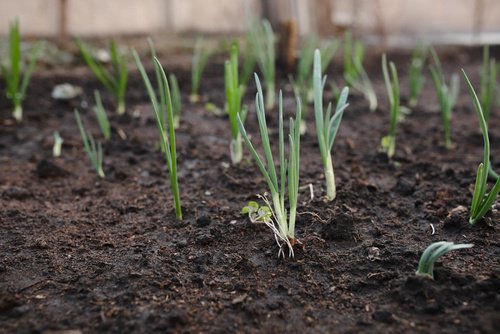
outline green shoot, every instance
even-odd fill
[[[62,145],[64,141],[60,135],[58,131],[54,131],[53,136],[54,137],[53,154],[54,157],[61,157]]]
[[[199,90],[201,82],[201,77],[207,63],[212,53],[213,52],[209,51],[204,47],[203,38],[199,36],[195,43],[194,51],[192,60],[191,79],[191,89],[190,102],[193,103],[198,102],[200,99]]]
[[[483,135],[484,151],[483,161],[478,167],[472,202],[471,207],[469,220],[470,224],[474,224],[481,220],[486,213],[490,210],[500,190],[500,178],[496,178],[496,182],[490,192],[487,194],[487,188],[488,174],[491,170],[490,163],[490,145],[487,124],[482,110],[481,103],[477,95],[464,70],[461,69],[472,97],[474,106],[479,119],[481,130]]]
[[[480,95],[480,99],[483,112],[487,124],[490,115],[491,107],[493,100],[493,96],[495,89],[497,77],[498,68],[496,64],[495,59],[489,57],[489,45],[485,45],[483,51],[483,61],[481,77]]]
[[[378,103],[376,95],[371,82],[366,71],[363,66],[364,52],[364,47],[361,41],[353,39],[351,31],[347,31],[345,34],[344,43],[344,78],[347,85],[362,93],[368,101],[370,111],[375,111]]]
[[[132,53],[137,67],[143,80],[149,95],[152,105],[158,129],[160,134],[162,151],[164,152],[170,179],[170,185],[174,203],[175,213],[178,220],[182,220],[182,214],[180,196],[177,173],[177,161],[176,140],[175,135],[173,107],[171,93],[167,78],[159,60],[155,56],[153,59],[154,66],[160,98],[159,99],[143,66],[140,57],[134,49]],[[165,124],[163,115],[167,114],[167,124]]]
[[[456,73],[451,77],[450,86],[447,85],[444,76],[441,64],[436,52],[433,47],[430,50],[434,63],[434,64],[429,67],[440,107],[444,131],[445,148],[449,149],[452,148],[450,122],[454,105],[458,96],[459,88],[459,77]]]
[[[413,52],[411,57],[409,69],[408,73],[409,79],[409,106],[412,108],[416,106],[425,81],[425,77],[423,75],[423,71],[425,63],[427,56],[428,49],[423,46],[418,46]]]
[[[172,103],[174,118],[174,129],[178,129],[180,125],[180,120],[182,105],[181,94],[176,76],[175,75],[171,73],[169,76],[169,81],[171,89],[171,93]]]
[[[267,206],[260,206],[256,201],[249,201],[247,206],[243,207],[241,213],[246,214],[250,217],[249,218],[252,223],[259,223],[270,224],[272,221],[272,213],[271,209]]]
[[[438,258],[447,253],[454,250],[471,248],[474,244],[455,244],[452,242],[448,242],[442,241],[433,243],[425,249],[419,261],[418,270],[416,271],[416,275],[431,279],[434,279],[433,271],[434,265]]]
[[[42,45],[41,43],[37,43],[30,52],[28,66],[24,69],[21,52],[21,39],[19,26],[19,22],[17,19],[9,25],[9,46],[10,58],[8,64],[1,64],[1,73],[6,82],[6,97],[11,100],[14,108],[13,112],[13,116],[18,122],[22,121],[23,114],[22,103],[26,96],[26,91],[32,75],[35,69],[36,63],[41,51]]]
[[[279,246],[279,251],[278,255],[282,254],[284,256],[283,246],[286,245],[289,251],[289,256],[293,257],[293,246],[297,241],[295,237],[295,226],[298,197],[299,177],[300,135],[300,127],[301,109],[300,102],[298,99],[295,120],[290,117],[289,140],[289,152],[288,163],[285,158],[283,119],[283,106],[282,95],[280,91],[278,104],[279,114],[279,174],[277,174],[273,158],[266,121],[264,105],[264,98],[260,81],[256,74],[255,78],[258,91],[256,97],[256,110],[261,138],[265,154],[263,158],[257,152],[249,138],[240,115],[237,114],[238,126],[245,143],[266,181],[271,194],[272,202],[272,206],[265,196],[263,198],[267,206],[272,209],[273,220],[267,223],[263,222],[273,230],[277,242]],[[288,196],[289,212],[285,207],[285,197],[286,185],[288,189]]]
[[[263,20],[261,24],[257,23],[257,22],[252,25],[250,29],[251,43],[260,70],[264,78],[266,89],[266,109],[273,109],[275,105],[275,57],[274,34],[269,21]]]
[[[389,134],[381,139],[381,150],[386,153],[388,158],[391,159],[395,153],[396,135],[397,124],[400,118],[400,112],[401,108],[400,103],[398,74],[396,68],[392,60],[389,64],[390,72],[390,77],[388,68],[386,55],[382,54],[382,70],[390,105],[390,121]]]
[[[232,138],[230,148],[231,160],[233,164],[238,164],[242,159],[243,154],[242,147],[242,139],[240,131],[238,127],[237,116],[239,115],[243,123],[245,122],[246,114],[246,109],[242,110],[241,105],[242,98],[244,87],[239,83],[238,76],[238,48],[235,43],[231,48],[230,60],[225,62],[225,82],[226,104],[227,105]]]
[[[103,155],[102,146],[100,142],[96,143],[93,136],[91,132],[85,129],[79,115],[78,111],[75,109],[74,113],[76,119],[80,134],[84,147],[84,149],[90,161],[92,166],[96,171],[100,178],[104,178],[105,176],[103,169]]]
[[[115,41],[111,41],[109,45],[109,49],[112,67],[111,73],[102,62],[98,62],[94,59],[88,46],[82,42],[78,37],[75,42],[80,51],[85,62],[104,87],[112,94],[115,99],[117,107],[116,111],[120,115],[125,114],[125,96],[128,76],[127,55],[119,52]]]
[[[313,77],[311,69],[313,64],[314,52],[317,42],[317,38],[313,35],[305,40],[304,46],[301,52],[297,67],[297,78],[291,78],[294,94],[296,98],[300,98],[304,106],[311,100],[313,89]],[[321,72],[325,71],[332,60],[338,48],[339,44],[338,40],[332,40],[324,45],[320,48],[322,56],[321,61]],[[302,114],[301,125],[301,134],[305,133],[307,129],[305,118],[307,109],[306,108]]]
[[[334,115],[332,115],[332,105],[330,102],[325,115],[323,105],[323,96],[324,80],[321,71],[321,54],[319,50],[316,50],[314,55],[313,74],[314,100],[314,109],[316,125],[316,129],[323,167],[325,175],[327,191],[327,197],[330,201],[336,198],[336,187],[331,152],[333,145],[344,111],[348,105],[346,102],[348,96],[349,90],[346,86],[341,93],[337,103]]]
[[[96,100],[95,112],[98,123],[102,133],[105,139],[108,140],[111,138],[111,130],[107,115],[102,103],[102,101],[99,93],[96,89],[94,92],[95,102]]]

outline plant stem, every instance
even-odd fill
[[[324,170],[326,182],[327,190],[327,198],[331,201],[335,199],[336,195],[336,188],[334,172],[331,154],[327,154],[326,157],[326,162],[324,165]]]
[[[232,139],[230,145],[230,152],[232,164],[235,165],[241,162],[243,156],[242,143],[242,138],[240,133],[238,133],[238,135],[236,139]]]
[[[117,113],[118,115],[122,115],[124,114],[126,109],[125,106],[125,102],[122,100],[118,100],[117,105]]]
[[[275,103],[275,83],[272,81],[270,81],[266,83],[266,109],[274,109]]]
[[[17,120],[15,121],[21,122],[23,117],[23,110],[21,104],[19,103],[20,104],[15,104],[15,108],[13,112],[13,117]]]

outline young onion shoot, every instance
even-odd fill
[[[480,94],[480,99],[482,108],[486,123],[488,123],[488,121],[493,101],[493,96],[495,89],[497,79],[498,67],[494,58],[490,58],[489,53],[489,45],[485,45],[483,51],[483,60],[481,77]]]
[[[170,186],[173,198],[176,217],[179,221],[182,220],[182,213],[177,173],[177,159],[176,142],[174,124],[174,118],[172,101],[170,87],[166,75],[160,62],[155,56],[153,59],[154,68],[160,97],[159,99],[154,89],[137,52],[133,49],[132,53],[137,67],[140,73],[145,85],[152,104],[153,109],[157,125],[160,135],[162,152],[164,152],[170,179]],[[163,115],[167,114],[167,122],[165,124]]]
[[[101,143],[97,140],[97,144],[92,134],[89,130],[86,130],[82,122],[78,110],[77,112],[76,108],[74,112],[80,134],[84,147],[84,149],[90,161],[92,166],[96,171],[100,178],[104,178],[105,176],[103,169],[103,152]]]
[[[332,116],[332,105],[330,102],[325,113],[323,107],[323,92],[325,79],[322,78],[321,67],[321,54],[319,50],[316,50],[314,55],[313,74],[314,100],[314,109],[316,125],[316,129],[321,156],[326,182],[328,200],[333,200],[336,196],[336,186],[331,152],[333,145],[344,111],[348,105],[347,100],[349,90],[346,86],[342,91],[336,105],[335,113]]]
[[[382,70],[387,92],[390,105],[390,119],[389,134],[381,139],[381,150],[386,153],[388,158],[391,159],[395,153],[396,135],[397,124],[400,118],[400,112],[401,108],[400,103],[398,74],[396,68],[393,62],[389,62],[390,74],[389,73],[386,55],[382,54]]]
[[[300,130],[300,123],[301,111],[300,100],[297,100],[297,106],[295,119],[290,118],[289,139],[289,152],[288,163],[285,157],[283,119],[283,106],[282,95],[280,91],[278,104],[279,114],[279,174],[277,174],[270,143],[266,120],[264,104],[264,98],[260,81],[256,74],[255,78],[258,91],[256,97],[256,110],[261,138],[264,151],[264,157],[261,157],[254,147],[246,131],[242,120],[239,114],[237,115],[238,127],[245,143],[266,181],[271,195],[271,202],[268,201],[266,197],[262,197],[267,206],[271,209],[273,220],[265,224],[270,227],[274,233],[276,241],[279,247],[278,255],[284,255],[284,246],[288,247],[290,257],[294,256],[293,248],[294,244],[298,242],[295,236],[295,228],[299,183]],[[286,189],[288,192],[288,201],[289,209],[287,210],[285,202],[285,195]]]
[[[199,102],[200,98],[199,91],[201,82],[201,78],[204,70],[209,59],[212,53],[205,46],[202,37],[198,37],[195,43],[193,56],[192,60],[191,77],[191,93],[189,99],[191,103]]]
[[[440,107],[444,131],[444,137],[445,147],[448,149],[452,148],[450,122],[452,115],[452,111],[458,96],[459,88],[459,77],[456,73],[451,77],[450,86],[446,83],[441,64],[436,52],[433,48],[430,49],[434,64],[429,67],[434,85]]]
[[[95,89],[94,94],[96,104],[95,108],[95,112],[98,123],[102,133],[105,139],[108,140],[111,138],[111,130],[108,118],[106,114],[106,112],[103,106],[101,98],[99,92]]]
[[[409,92],[409,107],[413,108],[417,105],[419,97],[423,88],[425,82],[425,78],[423,75],[423,71],[425,63],[427,57],[428,49],[424,46],[420,45],[413,51],[410,63],[408,74]]]
[[[493,187],[487,194],[488,186],[488,174],[491,170],[490,165],[490,145],[487,124],[482,110],[481,103],[477,95],[464,70],[462,68],[462,72],[472,97],[474,106],[480,123],[481,130],[483,135],[484,149],[483,162],[478,166],[472,201],[469,220],[470,224],[474,224],[481,220],[484,216],[491,208],[500,190],[500,178],[497,178]]]
[[[80,51],[85,62],[97,78],[108,91],[115,99],[117,105],[116,110],[119,115],[125,114],[125,95],[127,86],[128,72],[128,56],[124,53],[120,53],[116,44],[113,40],[110,42],[109,47],[110,56],[112,67],[112,71],[109,71],[104,64],[95,60],[88,46],[81,41],[81,39],[77,38],[76,43]]]
[[[29,82],[34,71],[42,48],[42,43],[37,43],[31,50],[29,56],[29,61],[27,66],[23,71],[23,61],[21,53],[21,39],[18,19],[17,19],[9,25],[9,50],[10,56],[8,65],[1,63],[1,73],[5,80],[6,84],[6,97],[13,102],[13,116],[18,122],[22,121],[23,114],[22,103],[26,96],[26,92]]]
[[[420,258],[416,275],[431,279],[434,279],[433,268],[434,270],[434,265],[438,258],[447,253],[454,250],[471,248],[474,244],[455,244],[452,242],[440,241],[442,242],[436,242],[427,247]]]

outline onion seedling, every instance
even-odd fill
[[[481,78],[480,95],[480,99],[482,108],[486,123],[488,123],[494,93],[496,84],[498,68],[496,62],[494,58],[490,58],[489,53],[489,45],[485,45],[483,51],[483,60]]]
[[[344,44],[344,78],[347,85],[362,93],[368,101],[370,111],[375,111],[378,103],[376,95],[371,82],[366,71],[363,66],[364,52],[364,47],[360,40],[353,40],[352,33],[350,30],[345,33]]]
[[[274,34],[271,25],[268,20],[263,20],[260,24],[257,22],[251,25],[250,29],[251,43],[260,70],[264,79],[266,90],[266,109],[273,109],[275,105],[275,45]]]
[[[79,112],[75,109],[74,113],[76,119],[80,134],[84,147],[84,149],[90,161],[92,166],[96,171],[99,177],[104,178],[105,176],[103,169],[103,152],[101,143],[97,140],[97,144],[91,132],[85,129],[82,122],[80,118]]]
[[[444,131],[444,135],[445,147],[448,149],[452,148],[450,122],[454,105],[458,96],[459,88],[459,76],[455,73],[451,78],[449,87],[446,83],[441,64],[436,52],[433,48],[430,49],[434,64],[429,67],[439,103],[441,112]]]
[[[114,97],[117,105],[116,111],[120,115],[125,114],[125,97],[128,75],[127,58],[127,54],[119,52],[118,48],[114,40],[110,42],[109,47],[110,56],[112,67],[112,71],[110,72],[103,63],[95,61],[88,46],[82,42],[80,38],[76,38],[76,44],[80,51],[85,62],[100,82]]]
[[[349,90],[346,86],[341,93],[337,103],[334,115],[332,115],[332,105],[330,102],[325,115],[323,108],[323,92],[325,80],[322,78],[321,67],[321,54],[319,50],[316,50],[314,55],[313,74],[314,100],[314,109],[316,125],[316,129],[321,156],[326,182],[328,200],[333,200],[336,196],[336,187],[331,152],[333,145],[344,111],[348,105],[346,102],[348,96]]]
[[[199,102],[200,98],[199,91],[201,81],[201,77],[208,61],[212,53],[204,47],[203,39],[202,37],[198,37],[195,43],[194,51],[192,60],[191,79],[191,94],[189,98],[191,103]]]
[[[434,265],[438,258],[447,253],[454,250],[471,248],[474,244],[455,244],[452,242],[440,241],[442,242],[436,242],[427,247],[420,258],[416,275],[431,279],[434,279],[433,271]]]
[[[304,46],[301,52],[297,67],[297,78],[290,77],[295,97],[300,99],[305,107],[313,95],[313,77],[311,69],[313,64],[314,52],[317,42],[317,38],[313,35],[305,40]],[[321,59],[321,72],[324,72],[332,60],[338,48],[339,44],[338,40],[332,40],[325,44],[320,48],[322,56]],[[302,113],[301,126],[301,133],[303,134],[307,131],[306,119],[305,119],[307,108],[304,108],[304,112]]]
[[[108,118],[106,114],[106,112],[103,106],[101,98],[99,92],[95,89],[94,94],[96,104],[95,108],[95,112],[98,123],[105,140],[109,140],[111,137],[111,130]]]
[[[53,136],[54,137],[53,154],[54,157],[61,157],[62,145],[64,141],[60,135],[58,131],[54,131]]]
[[[164,152],[170,179],[170,186],[174,202],[175,213],[178,220],[182,220],[182,213],[177,173],[177,156],[174,123],[173,107],[171,93],[168,81],[162,66],[158,59],[154,56],[153,60],[154,66],[160,98],[159,99],[143,66],[140,57],[134,49],[132,53],[137,67],[145,84],[147,91],[151,101],[157,125],[160,135],[162,152]],[[165,125],[163,115],[167,114],[167,122]]]
[[[238,75],[238,48],[235,43],[231,48],[230,60],[225,62],[225,82],[226,104],[227,105],[232,138],[230,148],[231,160],[233,164],[238,164],[242,159],[243,154],[242,151],[242,138],[238,127],[237,116],[239,115],[243,123],[245,122],[247,109],[245,107],[242,111],[241,104],[244,87],[239,84]]]
[[[413,51],[408,72],[409,79],[409,106],[412,108],[416,106],[424,84],[425,82],[425,78],[423,75],[423,71],[425,63],[427,56],[428,49],[423,46],[419,46]]]
[[[283,106],[282,95],[280,91],[278,104],[279,114],[279,175],[277,174],[269,139],[264,106],[264,98],[260,81],[257,75],[255,75],[257,88],[256,103],[256,110],[261,138],[265,154],[263,158],[257,152],[249,138],[240,115],[237,115],[238,126],[245,143],[266,181],[271,193],[272,206],[265,196],[263,198],[266,204],[271,210],[274,221],[265,224],[270,227],[274,233],[276,241],[279,246],[279,251],[278,255],[284,255],[283,245],[287,245],[289,252],[289,256],[294,257],[293,246],[298,242],[295,236],[295,226],[298,197],[299,177],[300,135],[300,118],[301,111],[300,100],[297,100],[297,105],[295,119],[290,118],[289,139],[289,152],[288,163],[285,159],[283,120]],[[289,211],[285,205],[285,196],[286,186],[288,191],[288,197]]]
[[[389,64],[390,72],[390,77],[389,73],[386,55],[382,54],[382,70],[387,92],[390,105],[390,121],[389,134],[381,139],[381,150],[386,153],[388,158],[391,159],[395,153],[396,135],[397,124],[400,118],[400,112],[401,108],[400,103],[398,75],[396,68],[392,60]]]
[[[22,121],[23,114],[22,103],[26,96],[26,91],[30,80],[33,73],[42,48],[42,43],[37,43],[30,52],[28,65],[23,70],[23,61],[21,53],[21,39],[19,26],[19,22],[17,19],[9,25],[9,50],[10,54],[9,65],[1,63],[1,71],[6,83],[6,97],[11,100],[14,108],[13,112],[13,116],[18,122]]]
[[[464,70],[461,69],[472,97],[474,106],[479,119],[481,130],[483,135],[484,151],[483,161],[479,166],[477,172],[476,179],[471,207],[469,220],[470,224],[474,224],[481,220],[486,213],[490,210],[500,190],[500,178],[497,178],[493,187],[488,194],[487,192],[488,184],[488,174],[491,170],[490,163],[490,145],[487,125],[481,105],[481,103],[477,95]]]

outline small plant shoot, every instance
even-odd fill
[[[398,74],[396,68],[393,62],[389,62],[389,70],[388,68],[387,59],[385,54],[382,55],[382,70],[390,107],[390,117],[389,134],[381,139],[381,150],[386,153],[388,158],[390,159],[394,156],[395,150],[397,125],[400,118],[400,112],[401,108],[400,103]],[[390,68],[390,74],[388,73]]]
[[[425,82],[425,78],[423,72],[427,56],[428,50],[425,46],[420,45],[413,51],[408,72],[409,94],[409,107],[414,108],[418,103],[418,99],[420,95],[423,88]]]
[[[80,134],[84,147],[84,149],[90,161],[92,166],[96,171],[100,178],[104,178],[105,176],[103,169],[103,152],[101,143],[97,140],[97,144],[92,134],[89,130],[86,130],[82,122],[78,110],[77,112],[76,108],[74,112]]]
[[[170,74],[169,77],[169,81],[171,89],[171,93],[172,103],[174,118],[174,129],[178,129],[180,125],[181,112],[182,108],[182,101],[181,94],[177,78],[174,74]]]
[[[433,274],[434,265],[438,258],[451,251],[461,249],[465,249],[473,247],[473,244],[455,244],[452,242],[440,241],[442,242],[436,242],[427,247],[420,258],[416,275],[431,279],[434,279],[434,272]]]
[[[336,105],[335,113],[332,116],[332,105],[330,102],[325,113],[323,107],[323,91],[325,79],[322,78],[321,67],[321,54],[319,50],[316,50],[314,56],[313,72],[314,100],[314,110],[316,125],[316,130],[321,156],[326,181],[327,195],[328,200],[333,200],[336,196],[336,186],[331,152],[336,135],[338,131],[343,114],[348,105],[347,100],[349,90],[346,86],[342,91]]]
[[[477,95],[464,70],[461,69],[472,97],[474,106],[479,120],[484,142],[484,151],[483,162],[478,166],[472,201],[469,220],[470,224],[475,224],[483,218],[486,213],[490,210],[500,190],[500,178],[497,177],[493,188],[488,192],[488,174],[491,170],[490,163],[490,145],[487,124],[482,110],[481,103]]]
[[[290,118],[289,137],[289,153],[288,162],[285,158],[283,119],[283,104],[281,91],[278,102],[279,116],[279,174],[277,174],[270,143],[266,121],[262,88],[259,78],[255,75],[257,90],[256,100],[255,104],[262,144],[264,151],[264,157],[261,157],[254,147],[246,131],[241,116],[237,115],[238,124],[241,134],[246,145],[266,181],[271,194],[271,203],[265,196],[261,197],[272,213],[273,220],[269,221],[261,220],[272,229],[279,248],[278,256],[284,254],[284,246],[288,248],[290,258],[294,256],[293,246],[298,242],[295,236],[295,227],[298,197],[299,177],[300,135],[300,120],[301,108],[300,103],[298,99],[295,119]],[[288,193],[288,211],[285,201],[286,189]]]
[[[273,109],[275,105],[275,57],[275,45],[274,34],[271,25],[268,20],[263,20],[261,23],[257,22],[251,25],[250,31],[251,43],[257,62],[259,68],[264,79],[266,91],[266,109]]]
[[[434,64],[429,67],[438,100],[440,107],[444,131],[444,139],[445,147],[448,149],[452,148],[450,123],[452,115],[452,111],[458,96],[459,88],[459,77],[456,73],[451,77],[450,86],[446,83],[442,68],[441,63],[435,50],[432,47],[430,50]]]
[[[252,223],[263,223],[267,225],[272,224],[272,213],[271,209],[267,206],[260,206],[256,201],[250,201],[247,206],[243,207],[241,213],[245,215],[246,214],[249,218]]]
[[[27,66],[24,66],[21,51],[21,38],[19,25],[19,21],[17,19],[9,25],[9,61],[6,63],[1,62],[1,73],[6,83],[6,88],[5,92],[8,99],[12,101],[13,107],[13,116],[18,122],[22,122],[23,114],[22,103],[26,96],[26,91],[32,75],[35,69],[42,47],[42,43],[36,43],[29,53],[29,60]]]
[[[107,115],[102,103],[102,101],[99,93],[96,89],[94,92],[95,104],[96,102],[95,108],[95,112],[98,123],[102,133],[105,139],[108,140],[111,138],[111,129]]]
[[[371,82],[366,71],[363,66],[364,54],[364,47],[361,41],[354,39],[350,30],[345,33],[344,44],[344,79],[348,87],[352,87],[357,91],[363,94],[368,101],[370,111],[375,111],[378,103],[376,95]]]
[[[140,73],[146,87],[153,109],[158,129],[160,134],[161,148],[164,153],[170,180],[170,186],[173,198],[176,218],[180,221],[182,220],[182,213],[180,195],[177,173],[177,154],[175,133],[174,124],[174,117],[171,93],[167,78],[162,66],[158,59],[154,56],[153,61],[160,99],[154,89],[137,52],[133,49],[132,53],[137,67]],[[167,122],[164,121],[164,115],[167,115]]]
[[[489,54],[489,45],[485,45],[483,51],[483,60],[481,76],[480,95],[480,99],[482,108],[486,123],[488,123],[489,117],[493,102],[493,97],[495,90],[497,78],[498,71],[498,67],[494,58],[490,58]]]
[[[237,120],[238,114],[244,124],[246,117],[246,108],[242,109],[241,105],[244,86],[239,84],[238,75],[238,48],[236,44],[233,44],[231,48],[230,60],[225,62],[225,83],[226,103],[228,111],[229,120],[231,131],[231,137],[230,150],[231,160],[233,164],[238,164],[242,159],[243,154],[242,145],[242,139]]]
[[[112,40],[109,45],[109,50],[112,67],[112,71],[109,71],[103,63],[95,60],[89,47],[78,38],[77,37],[76,43],[80,51],[85,62],[97,78],[110,94],[112,94],[116,102],[116,110],[119,115],[124,114],[126,109],[125,102],[125,95],[127,86],[128,72],[127,62],[128,60],[127,54],[121,54],[118,49],[116,43]]]
[[[191,79],[191,93],[189,99],[191,103],[195,103],[200,100],[199,89],[200,89],[201,79],[203,72],[210,57],[212,52],[207,49],[204,44],[202,37],[198,37],[195,43],[193,56],[192,60]]]
[[[58,131],[54,131],[53,136],[54,140],[53,151],[53,156],[56,157],[56,158],[61,156],[62,149],[62,145],[64,141],[60,135]]]

